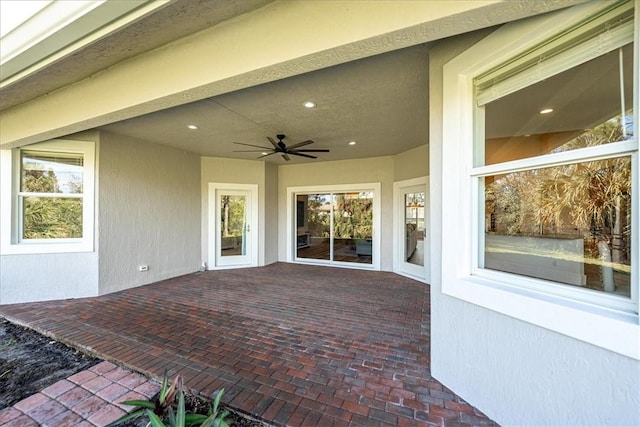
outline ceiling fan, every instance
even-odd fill
[[[268,136],[266,138],[274,147],[266,147],[238,142],[234,142],[235,144],[258,148],[260,149],[233,151],[236,152],[261,152],[272,151],[258,157],[258,159],[266,157],[275,154],[281,154],[283,158],[287,161],[291,160],[289,155],[299,156],[314,159],[318,157],[304,153],[317,152],[329,152],[329,149],[299,149],[315,142],[311,140],[307,140],[290,146],[286,145],[283,141],[286,135],[282,134],[275,135],[278,140],[277,142],[272,138]]]

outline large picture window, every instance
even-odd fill
[[[633,1],[608,3],[593,2],[556,13],[504,26],[443,66],[443,210],[442,227],[450,233],[442,243],[442,292],[639,359],[638,335],[638,249],[638,69],[638,12]],[[455,256],[456,263],[446,259]]]
[[[478,135],[484,135],[475,141],[474,175],[478,181],[484,226],[479,237],[481,244],[477,268],[518,274],[599,292],[606,292],[629,300],[632,295],[631,284],[632,188],[631,181],[632,155],[635,150],[633,95],[634,52],[633,3],[619,4],[592,17],[587,17],[572,29],[521,55],[522,59],[516,65],[510,60],[475,78]],[[590,42],[603,38],[595,50]]]
[[[3,165],[7,166],[2,177],[3,194],[11,195],[11,199],[2,197],[3,228],[2,247],[3,253],[25,253],[87,251],[93,249],[93,210],[94,154],[93,143],[80,141],[52,141],[3,152]]]

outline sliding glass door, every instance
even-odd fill
[[[373,191],[350,191],[320,193],[296,194],[295,214],[296,244],[296,258],[303,259],[328,261],[332,263],[349,263],[372,264],[373,252]]]
[[[319,193],[315,194],[299,195],[296,198],[297,202],[296,207],[296,225],[297,229],[296,250],[297,257],[324,260],[331,260],[331,221],[333,196],[330,194]]]

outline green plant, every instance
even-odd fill
[[[186,411],[184,390],[181,377],[177,375],[171,383],[165,373],[160,391],[155,399],[147,400],[129,400],[120,403],[137,407],[137,409],[113,422],[110,426],[115,426],[123,422],[145,416],[149,419],[148,426],[157,427],[185,427],[190,426],[213,427],[230,427],[226,421],[229,411],[220,411],[220,403],[224,389],[218,391],[207,414],[190,413]]]

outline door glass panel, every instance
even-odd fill
[[[372,264],[373,192],[352,192],[350,193],[338,193],[334,195],[333,240],[333,247],[334,261],[347,262],[354,262],[368,264]]]
[[[331,260],[330,245],[330,234],[332,203],[332,194],[320,193],[322,194],[312,194],[298,195],[296,203],[297,248],[296,249],[297,257],[314,259],[327,260]]]
[[[415,193],[406,193],[404,198],[405,212],[405,233],[404,258],[406,262],[420,266],[424,266],[424,245],[425,223],[425,192],[417,192]]]
[[[220,202],[220,227],[221,245],[220,243],[221,256],[231,256],[246,255],[247,250],[246,245],[247,220],[246,215],[246,196],[228,195],[221,195]]]

